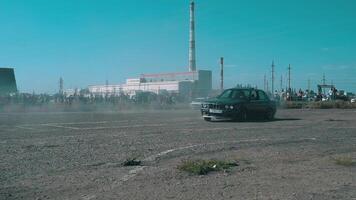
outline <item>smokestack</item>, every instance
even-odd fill
[[[224,89],[224,59],[222,56],[220,59],[221,70],[220,73],[220,79],[221,77],[220,82],[220,88],[222,92]]]
[[[196,60],[195,43],[195,4],[193,0],[190,5],[190,32],[189,49],[189,72],[196,71]]]

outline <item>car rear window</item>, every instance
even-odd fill
[[[263,91],[259,90],[258,93],[259,100],[268,100],[268,97],[267,96]]]

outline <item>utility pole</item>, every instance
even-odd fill
[[[326,83],[325,72],[323,75],[323,80],[322,78],[323,84],[324,86]]]
[[[267,79],[266,81],[266,91],[268,94],[269,90],[269,84]]]
[[[220,59],[220,67],[221,65],[220,74],[220,79],[221,77],[220,82],[220,90],[223,91],[224,89],[224,59],[222,56]]]
[[[323,75],[323,79],[322,80],[324,86],[326,83],[325,72]],[[323,88],[323,94],[325,94],[325,88]]]
[[[273,74],[271,74],[272,78],[271,76],[272,80],[270,81],[272,81],[271,86],[271,91],[273,95],[274,93],[274,83],[275,79],[274,75],[275,69],[274,61],[272,61],[272,67],[271,65],[272,69],[271,73]]]
[[[267,86],[266,81],[266,73],[264,76],[264,91],[268,91],[267,90],[266,84]]]
[[[62,95],[63,95],[64,89],[64,82],[62,77],[60,77],[59,82],[59,94]]]
[[[288,91],[291,92],[291,66],[289,63],[288,70]]]
[[[283,75],[281,75],[280,84],[280,89],[282,92],[283,86]]]

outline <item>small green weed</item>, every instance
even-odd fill
[[[339,158],[334,158],[335,162],[337,165],[348,166],[352,166],[356,165],[356,162],[350,157],[337,157]]]
[[[238,162],[225,161],[211,160],[186,160],[188,161],[183,161],[178,167],[179,170],[187,172],[196,175],[206,175],[210,172],[217,171],[226,171],[232,168],[233,167],[239,166]]]

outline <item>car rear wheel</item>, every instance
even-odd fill
[[[270,121],[274,119],[275,112],[271,109],[268,109],[268,110],[265,115],[265,118]]]

